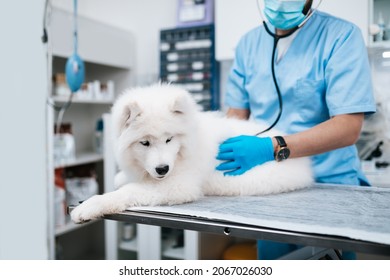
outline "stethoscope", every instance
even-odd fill
[[[255,134],[256,136],[266,132],[272,129],[279,121],[282,114],[283,108],[283,100],[278,82],[276,78],[275,69],[275,61],[277,45],[279,40],[290,36],[303,26],[312,16],[317,10],[322,1],[323,0],[319,0],[319,2],[315,9],[310,9],[309,14],[299,25],[291,29],[288,33],[281,35],[272,32],[269,28],[265,20],[258,0],[256,0],[257,6],[258,9],[262,18],[264,27],[266,31],[274,40],[272,53],[271,60],[271,68],[272,76],[276,91],[278,96],[279,110],[278,114],[275,120],[269,127],[262,131]]]

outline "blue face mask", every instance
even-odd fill
[[[270,23],[275,27],[279,29],[286,30],[296,27],[303,22],[306,17],[302,12],[305,4],[307,0],[293,0],[289,1],[277,0],[264,0],[265,4],[264,14]]]

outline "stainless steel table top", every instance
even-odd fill
[[[390,255],[390,189],[382,188],[333,185],[321,185],[289,193],[256,197],[206,197],[196,202],[180,205],[157,207],[131,208],[122,213],[106,216],[107,219],[175,228],[227,235],[245,238],[271,240],[311,246],[339,249],[373,254]]]

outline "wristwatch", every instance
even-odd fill
[[[281,136],[275,136],[274,138],[276,139],[278,143],[278,147],[277,148],[274,156],[276,161],[280,162],[281,161],[285,160],[289,157],[290,153],[290,151],[283,137]]]

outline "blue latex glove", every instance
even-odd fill
[[[274,160],[274,149],[272,139],[268,137],[263,138],[254,136],[242,135],[241,136],[230,138],[223,142],[219,147],[219,152],[216,158],[225,162],[217,166],[215,170],[224,171],[224,175],[240,175],[244,173],[255,166],[260,165],[266,162]]]

